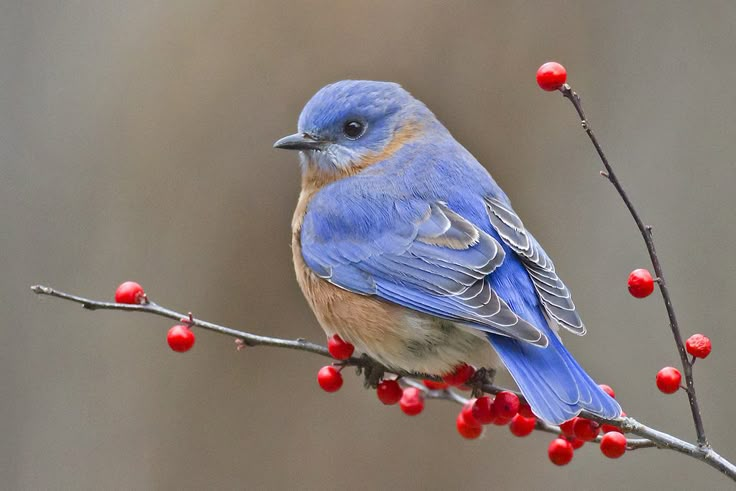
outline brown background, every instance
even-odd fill
[[[313,380],[323,360],[312,355],[259,348],[237,353],[227,337],[200,332],[195,350],[184,356],[170,352],[164,341],[168,321],[145,316],[85,312],[75,305],[32,296],[27,286],[39,282],[95,297],[110,298],[119,281],[137,279],[156,301],[227,325],[276,336],[324,339],[293,280],[289,225],[299,186],[296,155],[271,150],[272,141],[294,130],[301,107],[320,86],[345,77],[396,80],[426,102],[505,188],[525,222],[545,246],[572,291],[591,333],[567,343],[593,376],[614,386],[626,411],[638,419],[691,439],[693,432],[685,396],[662,396],[653,385],[658,368],[678,362],[660,299],[633,300],[625,290],[628,271],[647,264],[644,247],[618,196],[598,174],[599,164],[567,101],[537,89],[533,72],[550,57],[565,63],[607,151],[655,234],[684,332],[706,332],[716,343],[712,357],[696,365],[698,387],[710,440],[723,454],[736,460],[736,430],[733,425],[736,332],[732,323],[736,290],[735,157],[736,4],[732,2],[464,2],[0,1],[0,305],[2,316],[0,358],[0,475],[5,489],[504,489],[727,489],[731,484],[708,467],[667,451],[643,450],[610,462],[592,445],[578,452],[572,464],[559,470],[546,461],[547,434],[515,439],[504,429],[495,429],[480,441],[464,442],[453,429],[457,407],[438,401],[413,420],[381,404],[350,375],[339,394],[325,395]]]

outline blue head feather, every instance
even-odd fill
[[[348,167],[369,155],[379,153],[391,142],[395,134],[408,124],[430,121],[436,121],[434,115],[418,100],[396,83],[372,81],[344,80],[326,86],[319,90],[305,106],[298,120],[298,130],[330,143],[325,149],[313,152],[311,161],[326,170]],[[365,127],[364,133],[359,138],[350,138],[344,132],[345,124],[351,121],[357,121]]]

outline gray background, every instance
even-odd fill
[[[351,375],[340,393],[326,395],[313,380],[324,360],[308,354],[258,348],[236,353],[231,339],[202,331],[188,355],[173,354],[164,343],[169,321],[133,314],[84,312],[78,306],[32,295],[27,286],[37,282],[100,298],[110,298],[119,281],[138,279],[156,301],[217,322],[259,333],[324,340],[294,281],[290,256],[290,219],[300,184],[295,155],[271,150],[272,141],[294,130],[301,106],[323,85],[345,77],[396,80],[425,101],[505,188],[521,216],[547,249],[573,293],[591,333],[582,339],[567,337],[571,350],[596,379],[613,385],[626,411],[640,420],[690,439],[694,434],[685,397],[660,395],[653,383],[658,368],[678,362],[659,297],[636,301],[625,290],[628,271],[647,264],[645,249],[618,196],[598,174],[599,164],[567,101],[537,89],[533,76],[538,65],[551,58],[564,63],[615,166],[655,234],[685,334],[701,331],[714,338],[714,354],[695,368],[704,417],[713,445],[736,460],[736,430],[732,424],[735,336],[732,324],[736,286],[734,205],[736,3],[732,2],[465,2],[7,1],[0,2],[0,313],[0,475],[5,489],[447,489],[727,489],[731,484],[709,467],[668,451],[642,450],[611,462],[593,446],[581,449],[570,466],[557,469],[546,460],[547,434],[518,439],[496,427],[482,441],[464,441],[454,431],[455,406],[438,401],[413,420],[381,404]]]

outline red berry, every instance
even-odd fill
[[[145,293],[141,285],[132,281],[126,281],[118,286],[115,292],[115,302],[127,304],[138,304],[145,303]]]
[[[611,432],[614,432],[623,433],[621,429],[615,426],[608,424],[602,424],[601,427],[601,432],[604,434]]]
[[[502,391],[497,394],[493,402],[495,413],[497,418],[510,419],[514,417],[519,411],[520,403],[518,396],[512,392]]]
[[[493,400],[488,396],[483,396],[475,400],[471,407],[472,417],[480,424],[491,424],[496,418],[496,414],[493,405]]]
[[[573,448],[573,449],[577,450],[578,449],[584,445],[585,441],[578,438],[572,437],[565,437],[566,440],[570,442]]]
[[[637,298],[644,298],[650,295],[654,289],[654,281],[649,271],[645,269],[636,269],[629,274],[628,281],[628,288],[631,295]]]
[[[461,411],[458,415],[456,419],[456,427],[459,434],[463,437],[467,439],[476,439],[482,434],[483,430],[482,426],[473,420],[468,420],[465,415],[465,411]]]
[[[687,339],[686,344],[686,348],[687,352],[696,358],[706,358],[710,354],[712,347],[710,339],[702,334],[694,334]]]
[[[556,438],[549,444],[548,451],[548,455],[551,462],[556,465],[561,466],[568,464],[572,460],[574,452],[572,444],[564,438]]]
[[[422,391],[413,387],[405,388],[399,402],[400,407],[403,412],[408,415],[411,416],[417,415],[423,411],[424,407],[424,397]]]
[[[527,418],[534,418],[536,417],[532,411],[531,406],[527,403],[520,403],[519,410],[519,414]]]
[[[423,384],[430,390],[443,390],[448,388],[449,386],[447,383],[443,382],[439,382],[431,380],[425,379],[424,381],[423,379]]]
[[[466,422],[469,424],[477,426],[481,426],[483,424],[474,416],[474,406],[477,399],[470,399],[465,405],[464,403],[461,413]]]
[[[185,352],[191,349],[195,342],[195,335],[188,326],[180,325],[175,325],[168,330],[167,337],[167,342],[171,349],[177,352]]]
[[[603,424],[602,423],[601,428],[602,433],[614,432],[623,433],[623,431],[619,428],[615,426],[607,424]],[[621,417],[625,417],[626,413],[622,411],[621,416]]]
[[[462,385],[466,382],[472,377],[475,372],[474,368],[464,363],[456,366],[453,372],[443,375],[443,381],[449,385],[457,387]]]
[[[328,339],[327,347],[330,354],[336,359],[340,360],[344,360],[349,359],[352,355],[354,351],[354,346],[350,343],[343,340],[339,335],[335,334]]]
[[[536,418],[529,418],[525,417],[520,414],[515,415],[510,424],[510,429],[511,433],[518,437],[523,437],[528,435],[532,433],[535,428],[536,424]]]
[[[613,389],[608,385],[604,384],[599,384],[599,386],[604,392],[610,396],[610,397],[615,399],[615,393]]]
[[[576,422],[579,418],[575,417],[559,425],[560,428],[563,434],[567,436],[574,437],[574,426]]]
[[[338,391],[343,386],[343,379],[341,373],[333,366],[329,365],[321,368],[318,373],[317,378],[320,387],[325,391],[330,393]]]
[[[601,440],[600,445],[601,452],[608,458],[618,458],[625,454],[627,442],[626,438],[622,433],[611,432],[605,434]]]
[[[384,380],[377,385],[377,397],[384,405],[393,405],[399,402],[402,396],[403,391],[399,384],[396,380]]]
[[[574,436],[584,441],[591,441],[595,439],[598,435],[600,430],[600,425],[596,422],[583,418],[579,417],[574,424],[573,428]]]
[[[682,378],[679,370],[673,367],[665,367],[658,372],[656,376],[656,384],[659,390],[664,393],[669,394],[675,393],[679,390]]]
[[[552,91],[560,89],[566,81],[567,74],[565,67],[556,62],[547,62],[540,66],[536,74],[536,79],[539,86],[546,91]]]

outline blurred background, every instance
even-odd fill
[[[736,281],[735,163],[736,5],[732,2],[462,2],[32,1],[0,1],[0,330],[0,472],[4,489],[679,489],[731,489],[731,483],[703,464],[667,451],[641,450],[611,462],[592,444],[579,450],[570,466],[556,469],[546,458],[547,433],[516,439],[504,428],[491,428],[482,440],[465,441],[455,433],[456,406],[436,400],[416,419],[384,406],[349,373],[340,393],[324,394],[314,380],[324,358],[260,347],[236,352],[232,339],[198,330],[196,347],[184,356],[170,351],[164,338],[171,321],[120,312],[88,312],[71,303],[34,296],[27,287],[36,283],[107,300],[122,280],[137,279],[155,301],[206,319],[264,335],[325,340],[298,289],[291,265],[290,220],[300,186],[296,155],[271,148],[275,139],[294,131],[301,106],[324,84],[347,77],[398,81],[429,106],[455,135],[495,175],[568,284],[590,332],[585,338],[566,337],[569,347],[594,378],[613,386],[625,410],[637,419],[691,440],[695,439],[686,397],[660,395],[653,382],[658,368],[679,363],[660,299],[635,300],[625,291],[628,272],[649,265],[642,240],[614,189],[598,175],[600,165],[568,102],[535,86],[534,71],[549,58],[562,62],[623,182],[653,230],[685,336],[702,331],[715,341],[712,356],[696,364],[696,380],[707,431],[715,448],[736,460],[736,428],[733,424],[736,331],[732,326]]]

